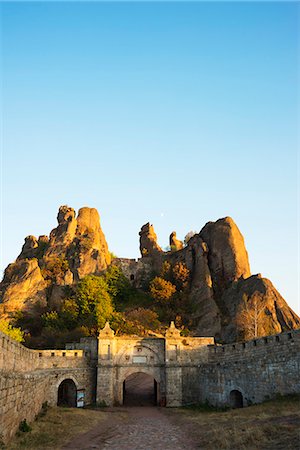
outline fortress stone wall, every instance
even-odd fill
[[[86,402],[92,404],[95,400],[94,388],[96,381],[96,369],[90,365],[90,353],[82,350],[31,350],[14,341],[0,331],[0,438],[5,442],[16,432],[21,421],[25,419],[30,423],[40,411],[44,402],[53,405],[57,405],[58,388],[62,381],[68,379],[73,380],[78,390],[84,389]]]
[[[215,405],[228,405],[231,390],[237,390],[242,393],[245,406],[254,403],[259,403],[278,394],[282,395],[300,393],[300,329],[241,343],[210,347],[208,363],[200,365],[197,376],[199,389],[199,398],[201,402],[207,399],[211,403]]]
[[[108,324],[100,331],[99,338],[85,338],[75,344],[68,344],[66,350],[30,350],[12,340],[0,332],[0,435],[5,442],[14,434],[22,420],[32,421],[39,412],[46,401],[51,405],[57,405],[59,386],[66,380],[73,380],[77,391],[84,391],[86,404],[97,402],[109,405],[123,404],[124,383],[131,374],[140,372],[153,376],[157,390],[157,402],[162,406],[176,406],[207,401],[213,405],[223,406],[228,405],[237,406],[236,394],[244,406],[261,402],[278,394],[300,393],[300,329],[243,343],[215,345],[212,337],[195,338],[182,336],[172,323],[164,338],[116,337]]]

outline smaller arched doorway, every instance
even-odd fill
[[[58,398],[57,405],[60,406],[76,407],[77,398],[77,389],[75,384],[73,380],[71,379],[64,379],[60,384],[58,388]]]
[[[238,390],[232,390],[230,393],[230,406],[233,408],[242,408],[243,406],[243,397],[242,393]]]
[[[159,386],[155,379],[152,376],[142,372],[137,372],[130,375],[124,380],[123,385],[123,405],[128,406],[154,406],[158,404],[158,400],[159,396],[158,390]]]

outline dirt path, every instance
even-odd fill
[[[130,407],[128,408],[115,408],[106,410],[107,416],[107,420],[99,426],[84,434],[79,435],[66,445],[62,449],[77,450],[90,450],[94,449],[117,450],[182,450],[186,449],[193,450],[198,448],[185,433],[183,429],[177,425],[173,423],[169,414],[162,409],[155,407]]]

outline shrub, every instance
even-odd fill
[[[31,431],[31,427],[27,424],[27,422],[25,418],[24,420],[20,422],[19,427],[19,431],[22,432],[27,433],[25,432],[29,432]]]
[[[190,273],[185,264],[181,262],[175,264],[172,271],[174,279],[174,281],[176,285],[179,289],[184,289],[188,284]]]
[[[149,288],[150,286],[150,291],[151,295],[157,302],[162,303],[167,303],[169,302],[176,291],[176,286],[175,286],[170,282],[160,277],[155,277],[150,283]]]
[[[67,259],[63,256],[48,256],[43,259],[43,266],[41,270],[42,274],[42,275],[45,279],[49,279],[53,281],[57,281],[57,279],[62,279],[64,276],[69,267],[69,265]]]
[[[14,340],[18,342],[23,342],[24,340],[24,332],[20,329],[22,328],[14,327],[8,322],[8,321],[4,319],[0,319],[0,331],[1,331],[10,337]]]

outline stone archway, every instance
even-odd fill
[[[128,406],[156,406],[159,396],[159,385],[153,376],[150,375],[141,371],[136,371],[124,379],[123,384],[123,405]]]
[[[230,406],[233,408],[242,408],[243,406],[243,397],[242,393],[238,390],[232,390],[230,393],[230,399],[229,397],[230,402]]]
[[[58,386],[57,403],[58,406],[63,406],[76,407],[77,405],[77,390],[75,382],[72,379],[68,378],[62,381]]]

